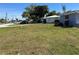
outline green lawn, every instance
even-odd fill
[[[39,55],[37,54],[41,55],[39,54],[46,55],[51,55],[49,54],[54,55],[52,54],[57,55],[64,55],[65,53],[65,55],[69,54],[67,55],[72,54],[79,54],[79,28],[74,28],[76,27],[71,28],[67,28],[55,27],[51,24],[34,24],[36,25],[32,24],[34,25],[16,26],[18,27],[3,28],[0,29],[0,54],[30,54]]]

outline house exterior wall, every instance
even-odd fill
[[[70,17],[66,20],[69,20],[69,25],[71,26],[75,26],[76,24],[76,14],[68,14],[69,16]],[[65,15],[61,15],[60,18],[60,22],[64,24],[62,25],[64,25],[66,18],[65,20]],[[79,16],[78,15],[78,17],[79,17]]]
[[[72,26],[76,26],[76,14],[70,14],[69,17],[69,25]]]
[[[59,17],[53,17],[49,18],[46,18],[46,22],[49,23],[54,23],[55,20],[59,20]]]
[[[79,13],[77,13],[76,16],[76,26],[79,26]]]
[[[65,20],[64,19],[64,15],[61,15],[60,17],[60,21],[63,25]]]
[[[47,18],[46,21],[48,23],[53,23],[55,19],[51,18]]]

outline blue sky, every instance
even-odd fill
[[[25,9],[24,8],[32,4],[30,3],[0,3],[0,18],[4,18],[7,11],[8,17],[9,19],[16,18],[17,18],[21,19],[22,17],[21,16],[23,12]],[[60,3],[48,3],[50,4],[46,3],[41,3],[43,4],[37,3],[37,5],[48,5],[48,7],[50,11],[55,10],[58,12],[61,12],[62,10],[62,5],[61,7],[62,4]],[[66,4],[63,3],[64,6],[65,5],[68,11],[69,10],[79,10],[79,4],[75,3],[74,4],[72,3],[68,4],[64,3]]]

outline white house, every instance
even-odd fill
[[[76,11],[66,12],[60,15],[60,22],[63,23],[64,26],[66,22],[69,26],[79,26],[79,11],[78,10]]]
[[[60,16],[56,15],[52,15],[54,16],[49,16],[42,18],[45,19],[46,19],[46,23],[52,23],[56,20],[59,20],[60,18]]]

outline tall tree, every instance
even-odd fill
[[[22,15],[22,17],[27,17],[34,20],[34,21],[38,21],[38,19],[44,17],[45,14],[48,13],[48,6],[46,5],[30,5],[29,7],[25,8],[25,10]]]
[[[39,18],[44,17],[45,14],[48,13],[48,6],[47,5],[43,5],[41,6],[36,6],[35,9],[35,15],[39,17]]]
[[[31,18],[31,12],[32,14],[35,6],[33,4],[25,8],[25,10],[22,15],[23,18],[27,18],[25,17]]]
[[[66,6],[64,5],[62,5],[62,8],[63,12],[66,12]]]

